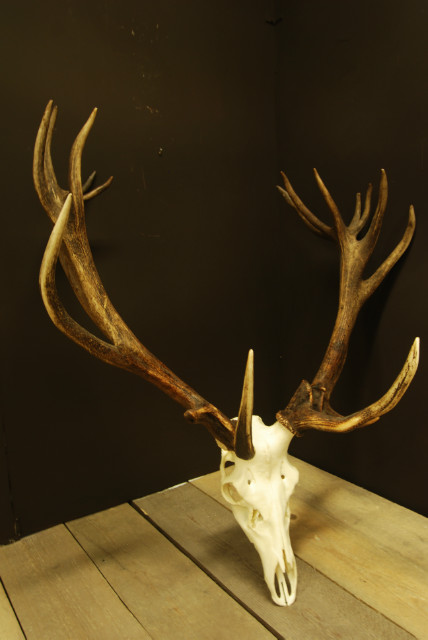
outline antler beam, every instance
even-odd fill
[[[419,339],[415,340],[401,372],[388,392],[379,400],[365,409],[345,418],[333,410],[330,404],[330,397],[345,363],[351,334],[359,312],[365,302],[373,293],[409,246],[415,229],[415,219],[414,208],[410,207],[407,225],[402,238],[393,251],[370,277],[363,279],[363,273],[377,243],[386,208],[388,190],[386,174],[382,168],[378,201],[370,223],[365,233],[361,235],[369,220],[372,190],[372,185],[368,187],[363,212],[361,204],[361,195],[357,194],[355,212],[349,225],[345,224],[337,206],[316,170],[314,170],[316,182],[333,217],[333,224],[329,226],[323,222],[305,206],[296,193],[286,175],[282,173],[285,188],[277,187],[287,202],[295,209],[308,227],[317,234],[333,241],[340,247],[340,281],[338,313],[330,341],[320,367],[311,384],[303,381],[285,410],[278,412],[277,419],[294,432],[312,428],[328,431],[346,431],[369,424],[394,407],[407,389],[416,371],[419,353]]]

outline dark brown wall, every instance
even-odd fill
[[[37,286],[38,269],[50,225],[33,192],[31,181],[32,145],[46,101],[52,97],[60,108],[54,143],[54,162],[64,185],[70,144],[94,105],[100,110],[85,153],[84,172],[116,177],[111,189],[88,206],[88,226],[97,266],[115,306],[144,343],[199,392],[230,415],[236,414],[247,348],[256,350],[256,410],[268,423],[294,391],[301,378],[313,376],[326,346],[336,307],[338,267],[334,249],[311,235],[281,201],[274,188],[280,168],[286,168],[303,198],[318,211],[322,204],[313,184],[311,168],[317,165],[343,210],[352,209],[354,195],[385,166],[390,180],[390,204],[377,260],[394,246],[404,226],[409,203],[416,204],[418,233],[409,254],[364,311],[355,332],[347,366],[335,396],[339,410],[352,411],[380,396],[396,376],[415,334],[424,335],[428,312],[424,297],[426,172],[424,148],[428,135],[425,80],[428,17],[424,2],[249,2],[93,1],[70,0],[66,2],[16,3],[4,9],[0,40],[3,69],[2,252],[2,430],[0,454],[0,535],[3,542],[14,536],[14,519],[23,534],[154,491],[217,468],[219,453],[204,429],[186,424],[181,409],[144,381],[96,361],[62,336],[51,324],[42,305]],[[348,436],[307,435],[293,444],[292,452],[412,508],[426,510],[420,484],[426,480],[424,394],[425,366],[423,360],[418,377],[402,404],[378,424]],[[83,319],[59,273],[59,287],[70,311]]]

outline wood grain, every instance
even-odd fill
[[[221,505],[189,483],[166,491],[134,501],[156,524],[172,538],[193,558],[252,611],[255,615],[264,620],[282,637],[292,640],[353,638],[353,640],[408,639],[414,637],[397,626],[347,592],[303,561],[298,561],[299,583],[297,600],[290,608],[282,608],[273,604],[263,579],[260,560],[254,548],[237,525],[231,513]]]
[[[1,583],[0,584],[0,638],[4,640],[25,640],[25,639],[15,614]]]
[[[250,640],[263,640],[274,637],[265,628],[150,524],[132,507],[127,504],[71,522],[67,526],[120,597],[153,638],[181,640],[211,640],[244,637]]]
[[[9,546],[0,547],[0,574],[28,640],[145,640],[151,638],[115,594],[88,557],[64,526],[59,526],[37,533]]]
[[[289,609],[273,605],[262,576],[261,561],[221,497],[218,472],[136,501],[135,508],[127,504],[41,532],[0,549],[0,574],[5,590],[0,587],[0,640],[132,640],[136,639],[219,640],[243,636],[251,640],[276,637],[291,640],[392,640],[427,639],[428,599],[427,519],[303,462],[293,459],[302,476],[292,503],[292,537],[298,565],[299,578],[297,600]]]
[[[296,555],[367,604],[419,638],[425,638],[428,627],[428,520],[421,516],[297,459],[290,457],[300,473],[300,481],[291,503],[294,516],[291,527],[292,542]],[[198,488],[228,507],[221,496],[219,471],[191,482]]]

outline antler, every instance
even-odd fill
[[[419,338],[415,340],[401,372],[387,393],[379,400],[368,407],[349,416],[342,416],[333,410],[330,404],[330,397],[345,363],[351,333],[361,308],[409,246],[415,227],[415,216],[413,206],[410,207],[408,221],[403,237],[393,251],[370,277],[363,279],[363,272],[374,250],[381,228],[387,202],[387,177],[382,168],[378,202],[371,221],[364,235],[360,237],[369,220],[372,189],[371,183],[368,188],[363,212],[360,193],[356,197],[355,212],[349,225],[345,225],[337,206],[316,170],[314,169],[316,181],[333,217],[333,225],[329,226],[323,222],[306,207],[297,195],[286,175],[282,173],[284,188],[278,187],[285,200],[296,210],[304,222],[314,233],[338,243],[341,257],[340,275],[339,308],[333,332],[321,365],[311,385],[304,379],[285,410],[278,412],[277,419],[293,432],[298,433],[307,428],[313,428],[326,431],[344,432],[373,423],[397,404],[407,389],[417,369],[419,354]]]
[[[95,173],[82,187],[81,172],[81,161],[83,149],[96,115],[95,109],[76,138],[70,154],[69,175],[70,192],[62,189],[56,179],[51,157],[51,142],[57,111],[51,100],[47,106],[39,129],[35,145],[33,169],[34,184],[41,203],[55,225],[46,249],[40,272],[40,283],[43,301],[51,319],[62,332],[93,355],[108,363],[139,375],[157,386],[186,409],[185,416],[189,421],[203,424],[211,433],[221,447],[236,451],[241,458],[249,459],[254,455],[251,434],[252,395],[248,395],[251,389],[246,376],[240,413],[237,422],[233,422],[179,378],[149,351],[140,342],[123,321],[107,296],[94,263],[86,232],[84,201],[94,197],[111,185],[112,177],[99,187],[85,193],[91,186]],[[72,319],[60,301],[55,284],[55,270],[58,257],[78,300],[88,315],[108,340],[98,338]]]

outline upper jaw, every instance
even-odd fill
[[[293,564],[290,566],[287,562],[287,567],[285,571],[282,568],[279,562],[276,566],[273,576],[266,580],[268,586],[271,594],[272,599],[277,605],[284,606],[290,606],[295,601],[296,595],[297,573],[296,564],[293,557]]]

